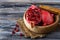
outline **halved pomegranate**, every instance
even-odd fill
[[[48,11],[44,10],[34,5],[31,6],[26,10],[26,12],[24,13],[23,19],[25,26],[31,31],[35,32],[35,33],[47,33],[53,31],[56,28],[57,25],[59,20],[59,16],[54,14],[53,12],[52,13]],[[53,14],[52,14],[53,13]],[[33,28],[32,27],[33,27]]]
[[[26,12],[25,17],[28,22],[29,23],[35,25],[41,24],[42,25],[48,25],[53,23],[54,21],[54,17],[53,19],[54,15],[49,12],[45,10],[43,10],[34,5],[32,5]],[[43,22],[43,24],[40,23]]]

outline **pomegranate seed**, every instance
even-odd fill
[[[16,32],[20,31],[19,30],[19,28],[15,27],[14,30]]]
[[[16,27],[19,27],[18,23],[17,25],[16,23]]]
[[[15,26],[14,30],[18,29],[16,28]]]
[[[20,36],[23,36],[22,32],[21,34],[20,32]]]
[[[19,29],[14,30],[17,32],[19,32]]]
[[[12,34],[15,34],[15,31],[12,31]]]
[[[46,23],[44,23],[43,26],[46,26]]]

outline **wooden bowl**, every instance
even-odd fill
[[[25,18],[25,12],[23,18],[24,23],[29,30],[34,32],[37,33],[47,33],[51,32],[55,30],[58,24],[59,20],[59,15],[56,15],[55,18],[55,22],[49,25],[45,26],[37,26],[33,28],[30,26],[32,25],[28,23]]]

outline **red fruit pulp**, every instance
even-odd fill
[[[51,16],[50,12],[43,10],[41,10],[42,16],[42,20],[44,24],[42,25],[52,24],[54,22],[53,15],[53,13]]]

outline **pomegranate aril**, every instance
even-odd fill
[[[20,36],[24,36],[21,32],[20,35]]]
[[[18,26],[17,28],[16,26],[14,29],[15,32],[18,32],[19,30]]]
[[[15,34],[15,31],[12,31],[12,34]]]
[[[26,20],[30,20],[31,19],[27,17]]]
[[[14,30],[18,29],[16,28],[15,26]]]
[[[17,32],[19,32],[19,29],[14,30]]]
[[[18,23],[17,25],[16,23],[16,27],[19,27]]]
[[[44,23],[43,26],[46,26],[48,24]]]

